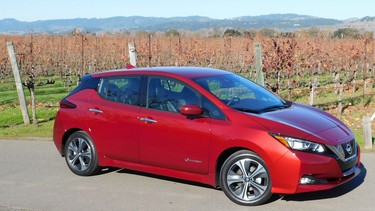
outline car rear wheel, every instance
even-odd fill
[[[220,173],[220,180],[222,189],[229,199],[238,204],[251,206],[265,203],[271,196],[271,181],[267,167],[264,161],[255,153],[247,150],[240,150],[227,158],[222,167]]]
[[[71,171],[78,175],[83,176],[87,176],[95,174],[99,169],[96,149],[94,145],[92,140],[88,134],[83,131],[77,131],[70,136],[67,141],[65,145],[64,153],[66,162],[69,167]]]

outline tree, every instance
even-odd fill
[[[165,32],[165,36],[170,37],[177,37],[181,34],[177,31],[178,30],[172,29],[170,30],[169,30]]]
[[[231,29],[227,29],[224,33],[224,37],[238,37],[242,36],[241,32],[240,32],[237,30]]]
[[[311,27],[313,28],[303,29],[301,29],[300,32],[301,35],[305,37],[310,37],[314,38],[318,37],[321,32],[319,28],[315,27]]]
[[[258,33],[254,30],[248,30],[250,31],[245,31],[243,32],[244,36],[244,37],[252,39],[256,37],[256,33]]]
[[[215,27],[211,29],[210,29],[208,33],[208,36],[214,38],[216,38],[221,37],[222,33],[222,32],[219,28],[215,28]]]
[[[261,29],[259,32],[262,36],[267,37],[273,38],[277,37],[278,33],[276,30],[272,29],[264,28],[265,29]]]
[[[342,28],[337,30],[336,30],[333,35],[334,38],[341,38],[339,39],[346,38],[356,38],[354,39],[360,38],[360,33],[357,29],[349,28]]]

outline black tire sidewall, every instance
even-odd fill
[[[64,147],[64,150],[65,160],[68,166],[72,172],[78,175],[83,176],[88,176],[93,175],[97,172],[99,168],[98,164],[97,153],[96,148],[91,138],[86,132],[82,131],[77,131],[70,135]],[[88,167],[84,171],[80,171],[74,168],[70,165],[67,157],[69,144],[74,140],[77,138],[81,138],[85,140],[89,145],[91,150],[91,161]]]
[[[248,206],[253,206],[262,204],[266,202],[271,196],[272,195],[271,190],[272,184],[269,171],[267,166],[265,162],[255,153],[251,151],[247,150],[240,150],[228,157],[227,159],[222,166],[220,173],[220,181],[221,187],[223,191],[229,199],[238,204]],[[248,201],[242,200],[233,195],[229,189],[227,185],[226,180],[227,173],[230,167],[237,161],[245,158],[249,158],[254,160],[260,163],[265,169],[268,175],[269,180],[267,189],[263,195],[261,197],[254,201]]]

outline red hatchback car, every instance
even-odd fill
[[[249,80],[227,71],[205,68],[177,67],[161,67],[110,71],[83,76],[80,84],[66,97],[60,101],[60,107],[55,120],[53,140],[58,150],[65,159],[68,166],[75,174],[86,176],[95,174],[100,168],[109,166],[123,168],[203,183],[222,189],[229,199],[241,205],[257,205],[266,202],[273,193],[289,194],[329,189],[346,182],[358,175],[360,162],[360,150],[351,131],[338,119],[316,108],[284,100],[264,88]]]

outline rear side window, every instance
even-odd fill
[[[92,89],[96,90],[98,88],[99,80],[98,78],[94,78],[90,75],[84,75],[81,80],[78,86],[70,92],[68,96],[70,96],[82,90],[88,89]]]
[[[99,85],[98,90],[99,95],[108,100],[121,103],[133,105],[139,105],[139,101],[138,99],[140,87],[140,76],[117,76],[119,77],[114,77],[102,78]]]

